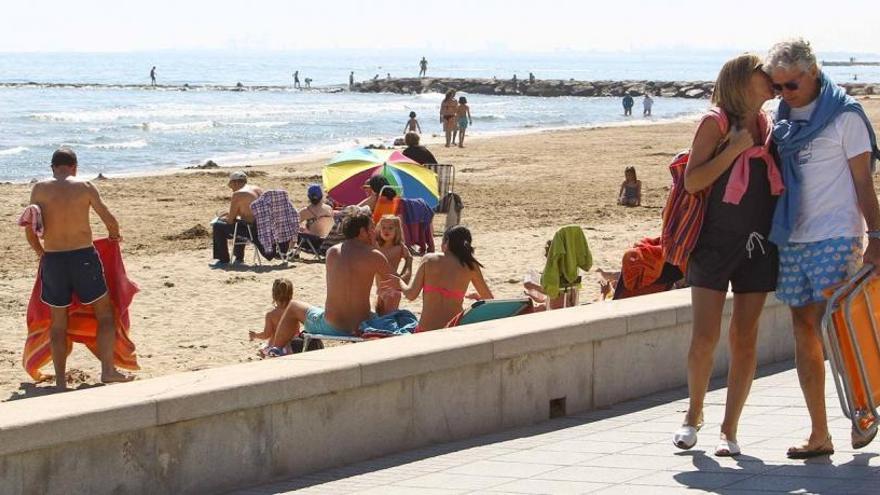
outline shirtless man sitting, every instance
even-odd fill
[[[42,301],[50,306],[50,331],[51,351],[56,377],[56,388],[66,390],[66,370],[68,311],[74,293],[81,303],[92,306],[98,323],[97,336],[98,354],[102,370],[101,381],[105,383],[130,381],[133,377],[120,373],[114,366],[113,358],[116,335],[116,325],[101,262],[94,247],[90,222],[90,209],[94,209],[106,227],[111,240],[121,241],[118,222],[103,202],[96,187],[90,182],[76,179],[77,157],[71,149],[59,149],[53,153],[51,164],[54,178],[38,182],[32,189],[30,203],[40,207],[44,228],[43,243],[30,228],[26,229],[27,240],[41,259]]]
[[[381,280],[383,288],[398,288],[399,281],[393,274],[384,255],[373,245],[374,228],[370,214],[359,212],[344,219],[343,226],[345,241],[329,249],[326,256],[326,276],[327,294],[324,309],[299,301],[291,301],[282,317],[271,345],[276,348],[274,355],[283,354],[284,347],[301,332],[300,323],[310,333],[327,335],[348,336],[357,335],[360,323],[374,316],[371,310],[370,299],[373,280],[377,277]]]
[[[238,225],[237,236],[250,238],[261,252],[262,250],[258,242],[254,216],[250,205],[263,193],[262,189],[256,186],[247,184],[247,175],[241,171],[230,173],[228,187],[233,191],[229,212],[221,216],[212,224],[213,230],[213,258],[217,261],[210,266],[217,268],[223,267],[229,264],[230,258],[227,242],[228,239],[232,239],[236,224]],[[243,262],[245,245],[241,244],[233,246],[234,264],[239,264]]]

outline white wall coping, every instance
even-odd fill
[[[61,444],[279,403],[287,402],[454,368],[485,363],[549,349],[562,348],[691,322],[690,290],[678,290],[619,301],[607,302],[487,322],[445,330],[365,342],[261,361],[170,375],[139,381],[8,402],[0,404],[0,456],[26,452]],[[781,305],[770,295],[766,307]],[[729,314],[731,304],[726,304],[724,313]]]

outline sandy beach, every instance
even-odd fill
[[[694,122],[657,125],[569,130],[470,140],[466,149],[429,145],[440,162],[456,166],[455,190],[465,203],[462,222],[473,230],[477,259],[484,264],[487,281],[498,298],[521,295],[523,275],[530,269],[543,269],[543,245],[561,225],[576,224],[585,228],[596,268],[618,270],[624,249],[642,237],[659,235],[660,217],[670,179],[666,166],[676,152],[688,146],[695,126]],[[210,219],[228,207],[227,169],[104,180],[97,183],[107,204],[121,222],[126,268],[142,290],[131,307],[132,333],[142,370],[136,374],[139,379],[254,360],[260,342],[248,342],[247,330],[261,330],[264,312],[271,306],[271,280],[281,276],[293,280],[296,298],[324,305],[324,265],[308,259],[285,265],[267,261],[260,267],[242,266],[227,270],[210,270]],[[48,393],[48,384],[34,385],[20,364],[26,332],[25,311],[38,262],[15,221],[29,199],[29,185],[0,184],[0,234],[4,239],[0,269],[0,401]],[[296,207],[304,206],[307,184],[321,181],[322,158],[247,167],[252,183],[265,188],[287,188]],[[635,209],[615,205],[625,166],[634,165],[643,184],[643,206]],[[99,362],[82,346],[76,346],[68,365],[87,385],[97,382]],[[593,270],[584,277],[581,303],[597,300],[599,276]],[[880,122],[880,98],[862,100],[876,128]],[[442,232],[443,214],[435,218],[435,232]],[[94,224],[96,237],[104,236],[103,225]],[[419,302],[403,306],[419,311]],[[204,235],[190,235],[202,226]]]

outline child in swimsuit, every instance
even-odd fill
[[[635,168],[631,166],[625,169],[625,181],[622,182],[619,193],[617,205],[620,205],[633,207],[641,205],[641,181],[638,180]]]
[[[458,146],[462,149],[464,146],[465,132],[468,126],[472,123],[469,106],[468,106],[466,97],[460,97],[458,106],[456,112],[458,132]]]
[[[264,328],[262,332],[258,333],[251,331],[248,332],[250,341],[257,339],[272,341],[282,316],[293,296],[293,286],[291,280],[284,278],[277,278],[273,283],[272,289],[273,309],[266,313],[265,318]],[[260,348],[260,355],[264,357],[267,347]]]
[[[377,226],[375,239],[377,247],[387,259],[392,271],[404,281],[408,283],[411,277],[412,261],[412,255],[404,243],[400,218],[394,215],[383,215]],[[379,282],[378,278],[376,282],[377,292],[376,313],[381,316],[398,310],[401,297],[400,291],[379,289]],[[398,271],[401,261],[405,262],[402,271]]]
[[[413,132],[419,134],[422,132],[418,121],[416,118],[416,112],[409,112],[409,119],[405,127],[404,135],[409,132]]]

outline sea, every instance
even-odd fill
[[[438,112],[442,95],[361,94],[344,91],[351,71],[357,79],[418,76],[420,53],[385,55],[271,52],[185,52],[126,53],[0,53],[0,182],[25,182],[50,175],[48,164],[52,151],[61,146],[71,146],[79,156],[81,174],[116,176],[152,173],[198,165],[210,159],[222,166],[340,151],[370,144],[388,144],[401,136],[410,111],[416,112],[424,135],[441,134]],[[527,78],[530,71],[539,79],[713,81],[722,63],[733,53],[654,53],[517,55],[428,55],[428,76],[442,77]],[[538,97],[467,95],[474,122],[468,133],[478,136],[506,135],[539,130],[614,125],[636,125],[692,118],[707,107],[708,101],[656,97],[652,117],[642,118],[638,101],[633,117],[623,117],[619,98]],[[828,67],[827,72],[838,81],[851,80],[855,74],[860,82],[880,82],[880,67]],[[208,89],[179,90],[180,85],[232,87],[241,82],[244,91]],[[311,78],[311,90],[294,90],[292,73],[298,70],[301,82]],[[149,88],[149,70],[155,65],[159,84],[175,88]],[[272,86],[269,90],[248,90],[254,86]],[[38,83],[16,88],[13,83]]]

